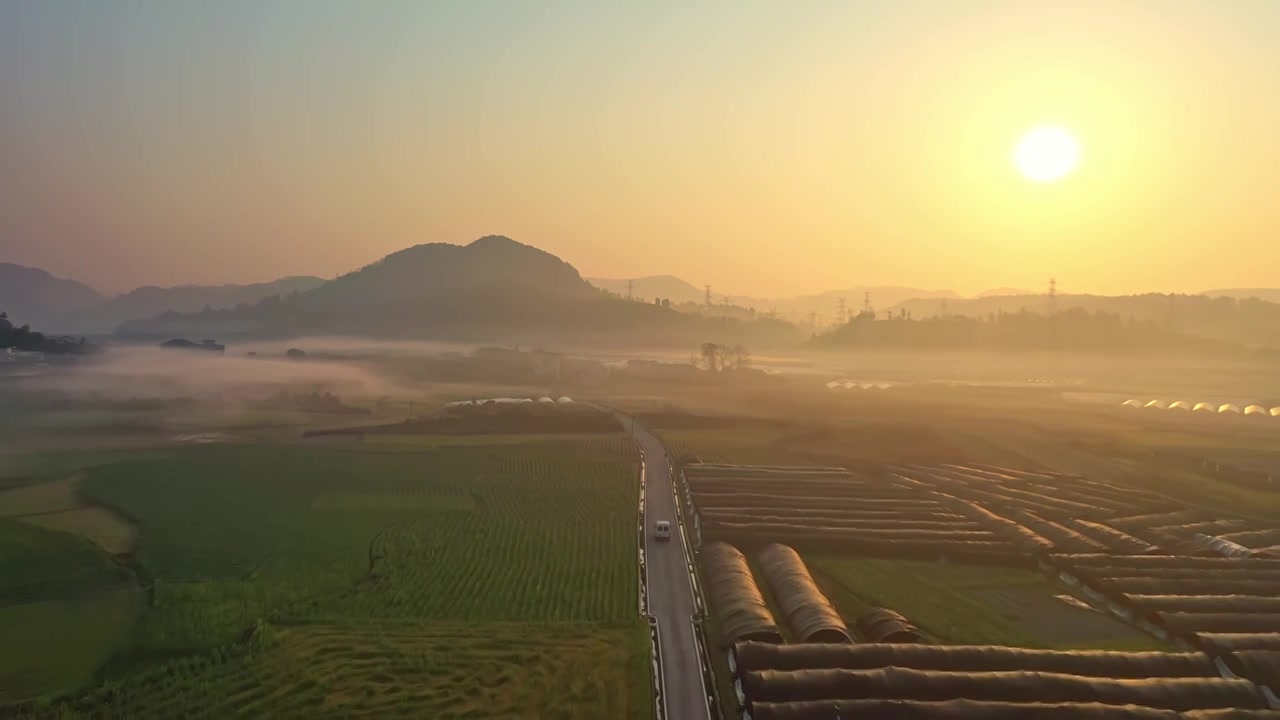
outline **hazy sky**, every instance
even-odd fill
[[[455,242],[499,232],[562,256],[587,275],[622,277],[669,273],[728,292],[791,294],[859,284],[899,284],[974,292],[993,286],[1040,288],[1054,275],[1065,292],[1195,291],[1218,286],[1280,286],[1280,0],[981,0],[649,2],[566,1],[350,2],[188,2],[0,0],[0,260],[34,265],[114,291],[142,283],[258,281],[286,274],[334,275],[418,242]],[[1042,123],[1064,123],[1084,148],[1078,171],[1057,184],[1035,185],[1016,175],[1009,157],[1021,132]]]

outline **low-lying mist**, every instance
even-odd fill
[[[144,347],[116,347],[98,357],[66,368],[54,368],[20,381],[22,390],[111,398],[213,398],[226,399],[255,396],[281,390],[331,392],[337,394],[373,395],[384,396],[406,391],[359,364],[331,360],[293,359],[262,354],[256,357],[208,352],[200,350],[172,350]]]

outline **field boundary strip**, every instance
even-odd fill
[[[653,715],[656,720],[667,720],[665,674],[662,664],[661,653],[661,640],[659,624],[657,618],[651,615],[646,616],[649,629],[651,658],[651,681],[653,685],[651,692],[654,698]]]
[[[645,528],[646,468],[646,458],[642,449],[637,448],[640,455],[640,479],[638,519],[638,600],[640,615],[646,619],[648,625],[650,638],[650,670],[651,694],[654,698],[653,713],[655,720],[666,720],[667,716],[665,698],[666,694],[665,677],[661,659],[661,643],[658,619],[649,613],[648,604],[647,550],[648,536]]]
[[[639,612],[641,616],[649,616],[648,605],[647,570],[647,535],[645,527],[646,518],[645,513],[646,492],[645,488],[646,470],[644,453],[640,450],[640,480],[638,518],[638,543],[637,547],[638,557],[638,596]]]

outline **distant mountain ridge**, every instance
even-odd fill
[[[952,290],[929,290],[896,286],[855,286],[850,288],[826,291],[809,295],[775,298],[728,294],[712,291],[712,304],[726,303],[743,307],[750,307],[762,312],[773,310],[780,315],[802,316],[813,312],[832,317],[842,298],[848,309],[855,311],[861,308],[868,292],[874,307],[886,307],[912,298],[961,298]],[[660,275],[635,278],[630,281],[632,296],[637,300],[651,301],[655,298],[669,299],[673,303],[705,303],[706,290],[676,276]],[[628,295],[628,279],[587,278],[592,285],[623,297]]]
[[[529,293],[585,298],[599,295],[571,265],[549,253],[502,236],[485,236],[465,246],[442,243],[421,244],[393,253],[374,263],[341,276],[307,293],[301,300],[306,304],[340,303],[375,297],[383,304],[431,299],[448,299],[480,292],[513,293]]]
[[[650,302],[656,298],[669,300],[673,303],[702,302],[705,297],[705,291],[682,279],[669,275],[661,275],[627,279],[587,278],[587,282],[598,288],[606,290],[622,297],[628,297],[628,283],[632,283],[630,292],[635,299]]]
[[[77,281],[58,278],[40,269],[0,262],[0,308],[21,324],[43,327],[62,333],[89,334],[113,332],[120,324],[130,320],[148,318],[167,311],[190,312],[207,307],[218,309],[256,303],[265,297],[310,290],[324,283],[324,279],[307,276],[295,276],[262,283],[216,285],[186,285],[171,287],[145,286],[114,297],[108,297]]]
[[[43,270],[10,263],[0,263],[0,311],[7,312],[10,319],[19,325],[26,324],[42,328],[51,328],[68,313],[73,313],[103,302],[104,296],[81,282],[56,277]]]
[[[713,337],[722,342],[746,342],[753,338],[770,343],[798,338],[798,330],[789,324],[763,320],[751,323],[723,318],[703,318],[642,302],[630,302],[611,296],[587,282],[572,265],[551,254],[503,236],[487,236],[466,245],[431,243],[407,248],[315,288],[286,298],[269,298],[249,307],[193,313],[166,313],[148,320],[131,321],[120,328],[122,336],[140,338],[191,336],[214,338],[248,338],[335,334],[487,342],[578,341],[587,338],[640,344],[651,342],[691,346]]]
[[[132,320],[149,318],[165,312],[193,312],[208,307],[215,309],[229,308],[244,304],[253,304],[268,296],[289,294],[314,289],[325,282],[322,278],[307,276],[292,276],[269,282],[240,285],[231,284],[216,286],[189,285],[170,287],[145,286],[113,298],[81,314],[86,328],[92,328],[96,331],[113,331],[123,323]]]
[[[781,316],[799,319],[814,314],[821,318],[835,318],[842,301],[847,313],[857,313],[868,302],[876,309],[887,307],[912,298],[961,298],[959,294],[950,290],[928,290],[897,286],[854,286],[849,288],[825,291],[816,294],[782,298],[758,298],[746,296],[729,296],[729,302],[766,311],[772,310]]]
[[[1013,296],[1026,296],[1035,295],[1035,292],[1029,290],[1005,287],[986,289],[978,294],[974,298],[1000,297]]]
[[[1238,299],[1245,299],[1254,298],[1270,302],[1280,303],[1280,288],[1258,288],[1246,289],[1225,289],[1207,290],[1200,294],[1212,297],[1226,297]]]
[[[743,327],[770,328],[764,335],[775,339],[797,330],[783,319],[806,325],[812,316],[829,325],[843,308],[854,315],[868,302],[881,315],[909,311],[916,319],[945,314],[978,316],[1026,311],[1043,313],[1075,307],[1114,314],[1124,320],[1151,321],[1166,330],[1257,345],[1280,345],[1280,288],[1208,290],[1199,295],[1100,296],[1059,294],[1052,306],[1046,294],[997,287],[967,299],[950,290],[927,290],[897,286],[859,286],[784,299],[712,294],[712,304],[754,308],[755,312],[679,314],[652,305],[653,298],[667,298],[675,304],[703,303],[706,290],[669,274],[633,279],[633,304],[617,299],[627,293],[627,279],[584,279],[569,262],[503,236],[488,236],[465,245],[430,243],[407,248],[333,280],[302,276],[246,285],[143,287],[110,299],[75,280],[58,278],[40,269],[0,262],[0,308],[17,324],[27,323],[56,334],[109,332],[118,326],[125,336],[271,336],[323,333],[421,337],[505,338],[551,331],[567,337],[584,334],[634,335],[639,330],[669,337],[703,338],[712,326],[739,333]]]
[[[1209,339],[1229,341],[1254,346],[1267,345],[1280,346],[1280,304],[1254,298],[1211,297],[1201,294],[1148,294],[1117,296],[1059,293],[1052,301],[1046,293],[1032,295],[994,296],[980,298],[949,300],[945,308],[936,300],[909,299],[887,310],[891,313],[908,312],[915,320],[945,315],[978,317],[1025,312],[1045,314],[1077,308],[1092,312],[1103,312],[1118,316],[1121,321],[1150,322],[1163,331]]]

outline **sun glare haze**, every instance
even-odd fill
[[[701,720],[1280,720],[1280,0],[0,0],[0,718]]]
[[[1029,131],[1018,141],[1014,151],[1013,159],[1018,171],[1029,180],[1041,183],[1045,183],[1057,181],[1073,171],[1079,163],[1081,151],[1079,142],[1069,130],[1060,126],[1042,126]]]

